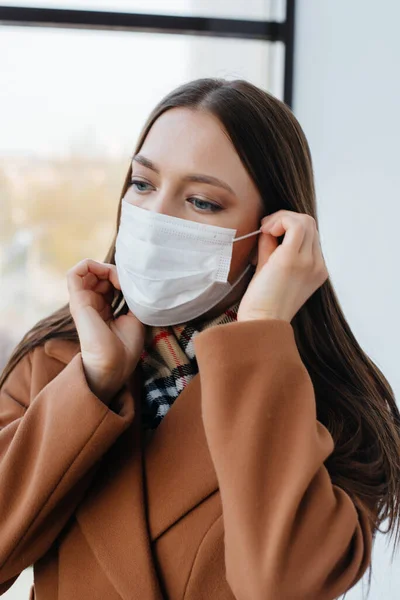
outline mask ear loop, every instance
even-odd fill
[[[250,237],[255,235],[263,231],[260,229],[256,231],[245,235],[235,239],[232,241],[234,242]]]

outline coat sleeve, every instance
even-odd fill
[[[203,423],[210,452],[218,479],[223,510],[226,578],[237,600],[264,600],[268,598],[283,600],[333,600],[354,585],[367,569],[371,557],[372,539],[371,527],[364,511],[358,510],[347,493],[332,483],[324,462],[334,449],[333,438],[323,424],[317,420],[314,387],[298,351],[292,325],[284,320],[273,319],[227,323],[203,330],[194,339],[201,383]]]
[[[23,569],[31,565],[47,551],[73,512],[88,487],[100,458],[132,421],[134,413],[134,403],[130,392],[125,385],[112,401],[116,408],[108,406],[92,393],[86,382],[80,352],[32,398],[32,384],[42,377],[48,358],[44,353],[43,346],[39,346],[22,358],[9,375],[0,391],[0,594],[4,593],[13,583]]]

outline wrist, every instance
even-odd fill
[[[112,381],[111,378],[105,378],[100,377],[95,373],[93,373],[89,367],[83,364],[83,369],[85,376],[87,384],[92,393],[96,396],[103,402],[108,405],[111,400],[116,393],[123,387],[123,383],[117,382]]]

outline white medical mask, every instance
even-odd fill
[[[115,261],[122,293],[128,306],[132,312],[143,324],[150,325],[167,326],[186,322],[196,318],[211,309],[228,295],[239,283],[252,265],[250,263],[232,285],[228,281],[233,247],[233,243],[259,233],[259,230],[235,239],[236,230],[183,219],[140,208],[122,199],[121,218],[116,243]]]

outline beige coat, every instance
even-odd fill
[[[333,485],[324,462],[335,447],[329,431],[317,420],[313,385],[297,349],[292,324],[279,320],[225,323],[202,331],[194,340],[199,372],[183,390],[151,438],[143,436],[139,425],[142,382],[139,368],[108,407],[93,394],[86,383],[78,344],[52,339],[26,356],[15,368],[0,391],[0,594],[9,588],[23,569],[34,563],[34,586],[30,595],[37,600],[279,600],[331,600],[342,594],[362,576],[370,562],[372,538],[367,518],[343,490]]]

